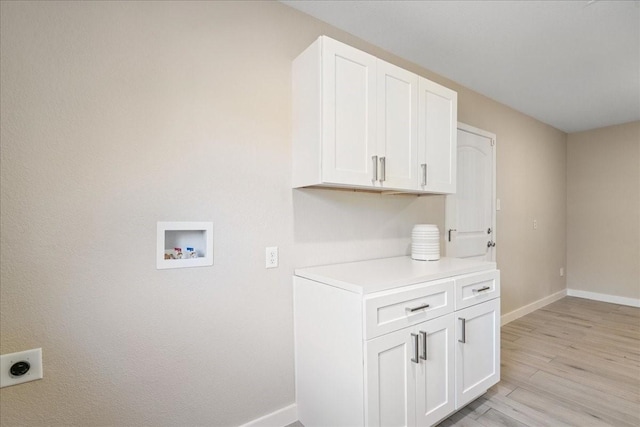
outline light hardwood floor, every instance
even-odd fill
[[[501,381],[472,403],[441,423],[439,427],[460,426],[469,427],[506,426],[640,426],[640,309],[572,297],[567,297],[503,326],[501,330]],[[303,427],[297,422],[287,427]]]

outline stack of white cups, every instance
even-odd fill
[[[412,247],[411,256],[413,260],[431,261],[440,260],[440,237],[437,225],[431,224],[417,224],[413,227],[412,234]]]

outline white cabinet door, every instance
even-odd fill
[[[456,332],[457,339],[456,344],[456,409],[460,408],[483,393],[500,380],[500,299],[496,298],[455,312]]]
[[[407,189],[414,189],[417,178],[418,166],[417,156],[418,84],[418,76],[408,71],[379,59],[377,64],[378,70],[377,78],[378,84],[377,94],[378,100],[377,141],[379,164],[377,185],[384,188]]]
[[[366,426],[428,426],[434,424],[455,410],[455,353],[455,323],[453,313],[367,341],[366,348],[367,413]]]
[[[322,174],[324,182],[345,185],[372,186],[376,171],[373,156],[376,156],[376,69],[377,58],[366,53],[334,40],[324,37],[322,47]]]
[[[365,424],[372,427],[401,426],[415,426],[415,377],[418,364],[417,345],[417,334],[412,335],[413,328],[407,328],[370,340],[366,342],[366,366],[365,385],[367,406]]]
[[[455,410],[455,323],[453,313],[425,322],[417,327],[420,338],[420,363],[417,369],[416,406],[416,420],[418,426],[430,426],[447,416]]]
[[[418,188],[424,191],[439,193],[456,193],[456,185],[457,97],[456,92],[424,78],[419,78],[418,152],[419,162],[419,173]]]

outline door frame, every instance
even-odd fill
[[[492,195],[492,222],[491,226],[493,231],[492,236],[493,241],[497,243],[497,217],[496,202],[497,198],[496,189],[496,167],[497,139],[495,134],[458,121],[456,132],[463,131],[490,139],[492,142]],[[450,257],[450,246],[448,240],[448,230],[457,228],[455,216],[454,200],[455,194],[451,195],[447,195],[445,199],[445,223],[444,238],[445,256]],[[497,246],[491,251],[491,261],[496,262]],[[456,174],[459,167],[456,163]],[[456,180],[458,187],[461,181]],[[461,157],[457,156],[458,160]]]

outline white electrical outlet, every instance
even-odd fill
[[[533,221],[533,229],[536,230],[538,229],[538,222],[535,218]]]
[[[274,268],[278,267],[278,247],[267,247],[266,250],[266,262],[265,264],[266,268]]]
[[[35,349],[19,352],[2,355],[0,357],[0,388],[23,383],[43,378],[42,353],[42,348]]]
[[[560,270],[560,277],[564,277],[564,267],[561,267]]]

